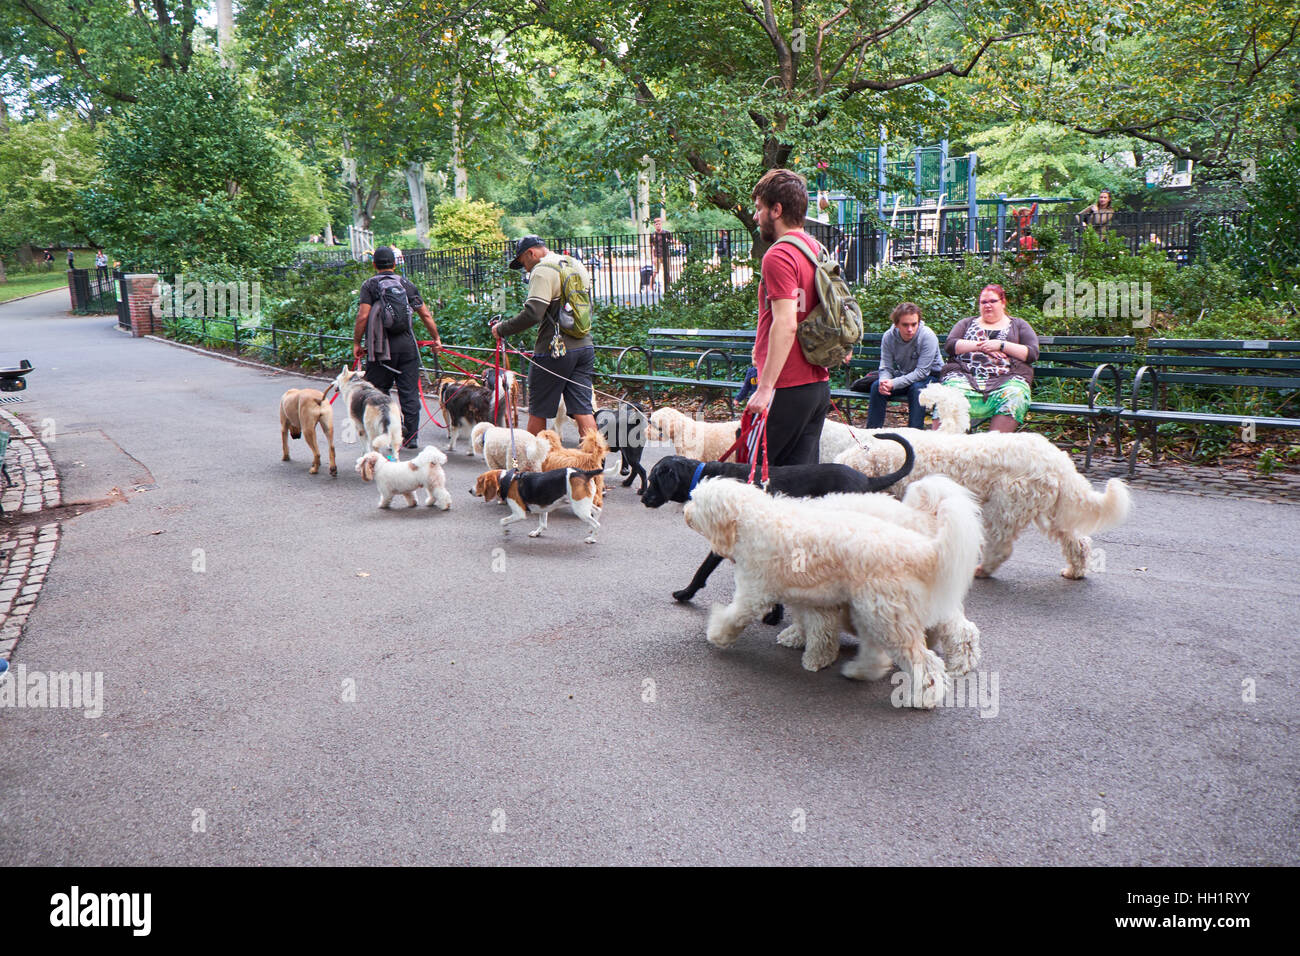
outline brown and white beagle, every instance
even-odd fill
[[[597,518],[602,510],[593,503],[593,479],[604,473],[602,468],[588,470],[561,468],[543,472],[519,472],[508,470],[500,472],[498,478],[498,496],[511,508],[511,514],[500,521],[504,533],[508,533],[508,525],[524,519],[531,513],[539,515],[539,525],[528,537],[539,537],[547,527],[547,514],[552,510],[567,503],[576,516],[588,524],[591,530],[584,543],[595,543],[600,525]]]

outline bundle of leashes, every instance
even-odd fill
[[[737,461],[740,461],[739,454],[743,448],[747,453],[745,460],[750,463],[750,472],[747,481],[754,484],[758,471],[758,460],[760,446],[762,451],[761,486],[766,491],[770,481],[767,440],[767,422],[768,412],[766,409],[756,415],[748,410],[743,413],[738,437],[735,442],[718,460],[727,461],[733,454],[737,454]]]

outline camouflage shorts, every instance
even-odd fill
[[[976,390],[964,378],[943,381],[945,386],[954,388],[962,392],[968,400],[972,421],[978,421],[998,415],[1008,415],[1013,417],[1019,426],[1023,423],[1031,402],[1031,390],[1029,385],[1021,379],[1012,379],[999,388],[987,393]]]

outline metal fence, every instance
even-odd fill
[[[967,208],[930,208],[892,213],[883,225],[866,219],[845,226],[807,220],[804,228],[834,253],[850,281],[861,281],[872,266],[935,259],[961,260],[968,254],[987,262],[1004,254],[1037,253],[1042,247],[1033,234],[1048,226],[1071,251],[1079,252],[1086,227],[1071,214],[1039,213],[1025,229],[1011,210],[971,219]],[[617,235],[546,238],[548,248],[578,256],[591,270],[596,300],[626,305],[647,305],[659,302],[666,294],[681,295],[679,281],[688,262],[710,271],[725,271],[732,286],[740,289],[754,278],[753,239],[745,229],[727,229]],[[1103,233],[1118,237],[1132,254],[1151,242],[1179,266],[1195,260],[1200,252],[1200,237],[1211,221],[1240,224],[1242,212],[1208,213],[1191,210],[1158,210],[1143,212],[1117,212]],[[450,250],[403,249],[403,272],[429,284],[452,284],[473,294],[488,294],[510,259],[514,243],[503,242]],[[294,265],[328,267],[352,261],[345,248],[303,254]]]

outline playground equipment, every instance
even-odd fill
[[[950,156],[948,140],[912,149],[905,159],[889,162],[883,129],[879,146],[859,153],[849,164],[829,165],[817,176],[818,212],[838,228],[841,260],[850,278],[857,278],[865,266],[922,256],[959,258],[968,253],[987,256],[1008,249],[1032,249],[1036,244],[1029,235],[1041,207],[1079,201],[1071,197],[977,197],[978,156],[973,151],[962,156]]]

